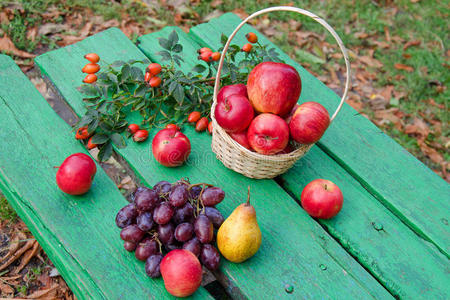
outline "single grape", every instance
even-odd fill
[[[173,218],[173,221],[177,224],[181,224],[179,223],[187,222],[191,217],[192,219],[194,210],[191,204],[188,202],[183,206],[175,211]]]
[[[165,224],[169,222],[174,214],[174,209],[168,202],[164,202],[162,203],[156,207],[153,213],[153,219],[156,223],[161,224]]]
[[[218,251],[215,247],[210,244],[204,244],[201,251],[200,258],[201,261],[204,266],[210,270],[213,271],[218,269],[220,262],[220,255]]]
[[[225,197],[225,193],[221,188],[215,187],[208,187],[208,188],[204,190],[201,196],[202,203],[206,206],[214,206],[221,202],[224,198]]]
[[[212,223],[206,215],[202,214],[201,214],[195,219],[194,226],[194,230],[197,237],[201,243],[205,244],[211,242],[213,238],[213,225]]]
[[[160,271],[160,265],[162,258],[163,260],[163,255],[161,254],[154,254],[156,255],[151,255],[146,261],[145,267],[145,271],[148,276],[152,278],[160,277],[161,276]]]
[[[116,224],[119,228],[123,228],[136,222],[136,218],[138,214],[136,207],[134,203],[131,203],[120,209],[116,216],[115,220]]]
[[[196,255],[197,257],[200,255],[202,247],[202,245],[199,240],[195,237],[190,240],[184,243],[182,248],[190,251]]]
[[[137,188],[133,193],[132,193],[130,197],[133,203],[135,200],[136,196],[140,193],[144,191],[149,188],[142,186],[138,187]]]
[[[176,207],[180,207],[184,205],[187,202],[189,195],[186,185],[179,185],[174,187],[171,191],[169,195],[169,200],[170,204]]]
[[[137,245],[136,244],[136,243],[131,242],[127,241],[124,241],[124,247],[127,251],[131,252],[135,250]]]
[[[171,188],[171,183],[167,181],[160,181],[153,186],[153,190],[159,194],[166,194],[170,192]]]
[[[214,228],[218,229],[222,224],[224,222],[224,218],[220,212],[216,208],[212,207],[205,207],[205,214],[210,220],[213,224]]]
[[[182,248],[182,244],[176,241],[175,241],[171,244],[166,244],[164,245],[167,251],[171,251],[176,249],[180,249]]]
[[[153,239],[149,237],[147,238],[146,238],[138,244],[136,249],[135,252],[135,256],[138,260],[145,261],[152,255],[158,254],[160,252],[158,243]]]
[[[141,241],[145,234],[145,232],[139,229],[137,225],[135,224],[131,224],[133,225],[128,225],[127,227],[123,228],[120,234],[121,239],[125,241],[134,242],[132,243],[137,243]]]
[[[176,227],[174,237],[175,235],[175,239],[181,242],[185,242],[191,239],[194,233],[194,229],[192,224],[188,223],[181,223]]]
[[[135,203],[138,210],[142,212],[147,211],[151,211],[158,205],[159,201],[159,197],[157,193],[151,189],[145,188],[145,189],[135,196]]]
[[[153,217],[151,212],[144,212],[140,214],[136,219],[137,226],[143,231],[148,231],[152,228],[154,224]]]
[[[198,197],[202,189],[202,187],[200,186],[194,186],[190,189],[189,194],[190,192],[190,198],[193,199],[198,199]]]
[[[173,224],[171,223],[166,223],[168,224],[158,225],[157,231],[158,235],[158,239],[164,244],[172,244],[174,240],[174,232],[175,228]]]

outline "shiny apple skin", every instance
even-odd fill
[[[199,259],[191,252],[184,249],[177,249],[169,252],[162,260],[160,266],[160,271],[163,278],[166,290],[172,295],[176,297],[186,297],[193,294],[201,285],[202,277],[202,269]]]
[[[248,141],[247,135],[247,131],[245,129],[245,131],[234,133],[229,133],[230,137],[241,145],[249,150],[253,150],[252,149]]]
[[[327,110],[320,104],[316,102],[307,102],[300,105],[295,112],[289,124],[290,132],[292,138],[297,142],[303,144],[311,144],[317,142],[323,135],[328,127],[330,123],[330,118]]]
[[[86,193],[90,189],[93,180],[96,173],[97,168],[95,163],[91,157],[83,153],[76,153],[67,157],[58,169],[56,176],[56,181],[59,188],[65,193],[72,195],[80,195]]]
[[[158,132],[153,139],[152,144],[152,152],[156,160],[161,164],[167,167],[174,167],[182,165],[187,159],[191,151],[191,145],[189,139],[181,132],[172,128],[167,129],[163,129]]]
[[[303,190],[301,194],[301,205],[306,212],[313,217],[323,219],[329,219],[337,215],[342,208],[343,204],[343,195],[338,186],[329,180],[321,179],[316,179],[309,183]]]
[[[235,85],[230,85],[222,87],[219,92],[217,96],[217,100],[218,102],[223,101],[224,98],[237,94],[245,97],[248,98],[247,89],[246,85],[242,84],[233,84]]]
[[[289,128],[284,119],[276,115],[267,113],[264,113],[257,116],[250,125],[247,132],[247,138],[252,149],[261,154],[268,155],[272,155],[284,150],[289,141]]]
[[[249,99],[255,110],[260,113],[272,113],[283,117],[287,115],[298,101],[301,91],[302,86],[300,77],[297,71],[292,66],[282,63],[268,62],[264,62],[257,65],[249,74],[247,84],[247,90]]]
[[[248,127],[252,120],[254,116],[254,111],[250,103],[246,97],[239,95],[235,94],[224,98],[222,101],[218,101],[215,110],[214,115],[218,124],[227,132],[239,132],[244,130]]]

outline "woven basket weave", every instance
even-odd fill
[[[346,67],[346,80],[344,92],[340,102],[330,121],[334,119],[341,108],[346,98],[350,84],[350,69],[347,51],[342,41],[332,27],[322,19],[310,12],[299,8],[284,6],[278,6],[264,9],[254,13],[241,22],[229,37],[221,55],[215,81],[214,94],[214,101],[211,110],[211,116],[213,124],[212,143],[212,150],[220,161],[227,167],[248,177],[257,179],[272,178],[285,172],[312,147],[313,144],[306,145],[300,144],[295,144],[295,150],[287,154],[269,155],[264,155],[250,151],[232,139],[227,132],[218,125],[214,115],[215,106],[217,105],[217,96],[220,86],[220,78],[225,56],[231,41],[240,29],[250,20],[262,14],[277,11],[286,11],[295,12],[310,17],[322,25],[332,34],[339,46],[343,54]]]

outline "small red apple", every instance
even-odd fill
[[[316,102],[307,102],[300,105],[295,112],[289,124],[291,137],[299,143],[304,144],[311,144],[317,142],[321,138],[325,131],[328,127],[330,123],[330,118],[327,110],[320,104]]]
[[[223,98],[223,100],[217,102],[214,114],[216,119],[218,123],[225,131],[230,132],[239,132],[244,130],[248,127],[254,116],[254,112],[252,107],[250,103],[246,97],[239,95],[235,94]]]
[[[341,191],[338,186],[329,180],[321,179],[316,179],[309,183],[303,190],[301,196],[301,204],[307,213],[313,217],[323,219],[328,219],[333,217],[341,210],[343,203],[343,196]]]
[[[270,155],[275,154],[283,150],[287,145],[289,141],[289,128],[286,122],[280,117],[276,115],[267,113],[264,113],[257,116],[250,125],[247,132],[247,138],[252,149],[261,154]]]
[[[222,87],[219,92],[217,96],[217,101],[219,102],[223,100],[223,99],[232,95],[237,94],[245,97],[248,98],[246,85],[242,84],[233,84],[235,85],[230,85]]]
[[[247,84],[247,88],[249,99],[254,108],[257,112],[278,114],[276,115],[284,116],[288,114],[297,102],[301,92],[301,80],[297,71],[291,66],[283,63],[269,62],[264,62],[257,65],[249,74]]]
[[[163,129],[158,132],[153,139],[152,144],[152,151],[155,158],[159,163],[167,167],[173,167],[182,165],[187,159],[190,153],[191,149],[191,145],[189,140],[184,134],[179,131],[175,129],[171,128],[172,129]]]
[[[183,249],[177,249],[169,252],[162,260],[160,266],[160,271],[163,278],[166,290],[172,295],[176,297],[186,297],[193,294],[200,286],[202,279],[202,267],[197,257],[190,251]]]
[[[67,157],[61,165],[58,170],[56,174],[56,181],[59,188],[64,192],[71,195],[80,195],[86,193],[90,188],[93,180],[96,173],[97,168],[95,163],[91,157],[83,153],[76,153]]]
[[[247,138],[247,131],[240,131],[242,132],[233,133],[229,133],[230,137],[244,147],[250,150],[252,150]]]

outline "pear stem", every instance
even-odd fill
[[[246,205],[247,206],[251,205],[250,204],[250,186],[248,186],[248,195]]]

